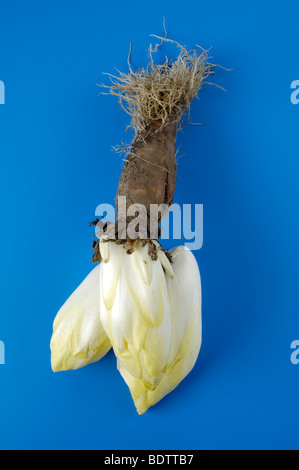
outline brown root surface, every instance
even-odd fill
[[[175,155],[176,133],[176,123],[172,122],[161,128],[159,123],[152,123],[147,132],[141,139],[138,133],[132,145],[130,154],[127,159],[120,178],[117,192],[116,203],[118,205],[118,198],[122,196],[126,196],[126,211],[132,204],[142,204],[146,209],[149,216],[152,204],[160,205],[163,204],[169,207],[172,205],[176,183],[176,160]],[[118,206],[118,216],[122,217],[119,211]],[[144,221],[144,226],[148,225]]]

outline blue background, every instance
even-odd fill
[[[6,85],[6,104],[0,106],[1,294],[0,337],[6,348],[6,365],[0,365],[0,447],[4,449],[276,449],[299,448],[299,368],[290,363],[291,342],[299,338],[299,299],[298,140],[299,106],[291,105],[291,82],[299,78],[298,51],[298,25],[299,5],[297,1],[197,1],[153,0],[149,3],[137,1],[15,1],[0,1],[0,78]],[[101,72],[125,71],[130,39],[133,45],[131,61],[134,68],[147,63],[146,49],[153,40],[148,34],[163,34],[163,15],[169,36],[190,47],[196,43],[211,50],[214,62],[235,70],[228,72],[218,69],[213,80],[228,92],[206,85],[192,107],[192,120],[205,125],[188,127],[177,137],[183,156],[179,161],[176,203],[202,203],[204,207],[204,245],[195,254],[201,271],[203,290],[203,345],[196,366],[180,386],[143,416],[138,416],[128,390],[117,370],[112,351],[98,363],[77,371],[55,374],[51,371],[49,343],[56,311],[92,268],[90,247],[93,233],[88,225],[99,203],[113,202],[122,165],[121,158],[110,147],[132,138],[124,132],[129,120],[113,97],[98,95],[97,83],[106,82]],[[165,46],[157,59],[163,59],[163,53],[175,56],[177,49]]]

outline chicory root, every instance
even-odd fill
[[[51,364],[54,371],[77,369],[102,358],[112,346],[116,357],[118,369],[129,388],[138,413],[142,414],[176,387],[193,368],[201,347],[201,280],[196,260],[192,252],[182,245],[166,253],[158,241],[159,233],[152,237],[150,220],[151,205],[164,205],[168,210],[173,202],[176,183],[176,133],[189,119],[191,101],[198,96],[198,92],[212,71],[207,52],[200,49],[189,51],[174,41],[163,38],[161,43],[167,40],[178,46],[180,52],[176,60],[167,60],[161,65],[155,65],[153,58],[153,52],[150,48],[150,62],[147,68],[133,72],[130,66],[128,74],[120,73],[118,77],[110,75],[111,85],[103,85],[108,94],[117,96],[123,108],[131,116],[131,126],[135,131],[135,137],[127,152],[116,195],[117,214],[116,223],[104,225],[98,239],[94,244],[93,263],[101,262],[91,272],[60,309],[54,321],[51,343]],[[143,227],[136,239],[128,236],[126,230],[133,218],[126,210],[133,205],[145,207]],[[124,206],[118,202],[126,198]]]

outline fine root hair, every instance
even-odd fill
[[[196,49],[188,50],[177,42],[173,40],[152,35],[161,41],[154,49],[150,45],[149,52],[150,61],[146,68],[141,68],[134,72],[131,67],[130,60],[131,46],[128,58],[129,73],[118,72],[118,76],[107,73],[111,82],[109,85],[104,84],[98,85],[109,91],[100,93],[117,96],[123,109],[130,115],[131,119],[130,127],[134,129],[136,133],[143,135],[154,122],[157,131],[168,123],[175,121],[180,128],[190,120],[190,104],[194,98],[198,97],[198,93],[208,76],[214,73],[213,69],[216,65],[209,62],[209,51],[196,46]],[[179,53],[176,59],[170,60],[166,57],[165,62],[160,65],[154,63],[153,55],[165,40],[179,47]]]

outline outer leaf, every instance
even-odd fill
[[[53,333],[50,344],[51,350],[51,361],[53,372],[64,370],[77,369],[102,358],[111,348],[111,344],[101,324],[100,317],[100,283],[99,279],[100,271],[100,265],[91,271],[91,272],[69,298],[59,311],[54,321],[53,328]]]

